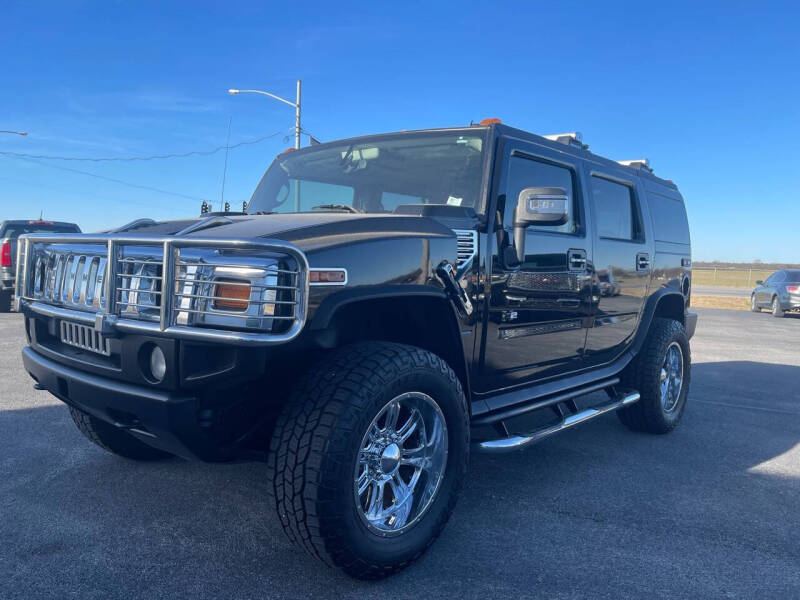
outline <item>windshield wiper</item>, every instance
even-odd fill
[[[314,206],[311,210],[332,210],[349,212],[359,214],[364,212],[352,206],[343,204],[325,204],[323,205]]]

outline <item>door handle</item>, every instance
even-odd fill
[[[648,253],[638,253],[636,257],[636,271],[648,271],[650,266],[650,261]]]
[[[567,255],[568,269],[571,271],[584,271],[587,266],[587,255],[585,250],[581,249],[568,249]]]

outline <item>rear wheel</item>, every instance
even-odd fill
[[[772,315],[777,318],[781,318],[785,316],[785,311],[781,308],[779,300],[777,296],[774,296],[772,302]]]
[[[684,411],[688,394],[691,371],[691,364],[689,342],[683,327],[679,322],[669,319],[655,318],[652,323],[646,340],[638,355],[622,374],[622,385],[639,391],[641,397],[638,402],[617,412],[620,419],[625,425],[634,430],[660,434],[669,432],[677,425]]]
[[[140,441],[128,433],[114,426],[72,407],[69,407],[70,415],[78,428],[88,439],[108,452],[133,460],[146,461],[160,460],[172,455],[149,446]]]
[[[755,294],[754,293],[751,297],[750,304],[750,308],[752,312],[761,312],[761,310],[757,303]]]
[[[275,504],[282,526],[289,539],[313,556],[360,579],[376,579],[390,575],[418,559],[442,531],[454,507],[466,471],[469,445],[469,425],[466,401],[458,378],[441,358],[424,350],[404,345],[372,342],[342,348],[316,366],[293,393],[273,432],[269,460]]]

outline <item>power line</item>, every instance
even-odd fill
[[[42,155],[23,153],[8,151],[0,151],[0,155],[8,156],[17,158],[28,159],[74,161],[97,162],[124,162],[145,161],[161,159],[180,158],[192,156],[205,156],[212,155],[226,149],[232,149],[243,146],[257,144],[282,134],[286,134],[286,130],[281,130],[255,139],[243,141],[233,145],[223,145],[207,151],[192,151],[183,153],[179,153],[144,156],[122,157],[97,157],[93,158],[50,155]]]
[[[33,159],[25,157],[15,157],[15,158],[47,167],[80,174],[134,188],[140,189],[183,198],[195,201],[204,201],[211,202],[206,198],[198,197],[190,195],[164,190],[158,188],[132,183],[117,179],[103,176],[97,174],[76,169],[49,164]]]
[[[50,190],[56,190],[62,195],[69,195],[79,197],[83,199],[94,199],[105,202],[115,202],[122,203],[126,205],[133,205],[153,209],[153,203],[142,201],[135,199],[120,200],[117,198],[100,196],[90,192],[78,191],[60,186],[51,185],[11,178],[0,175],[0,181],[6,181],[21,185]],[[165,205],[157,207],[162,211],[167,211],[178,214],[186,214],[185,209]]]

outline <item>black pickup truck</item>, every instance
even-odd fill
[[[509,452],[613,410],[630,429],[660,434],[675,428],[685,410],[690,380],[690,347],[697,316],[690,312],[691,265],[689,229],[683,200],[673,182],[655,177],[645,160],[615,162],[592,154],[576,133],[541,137],[491,121],[476,126],[374,135],[318,145],[279,155],[259,182],[245,213],[159,223],[144,219],[103,235],[33,235],[21,237],[17,294],[29,345],[23,351],[24,364],[37,385],[65,401],[78,428],[97,445],[129,459],[148,460],[174,455],[203,460],[262,459],[268,464],[275,508],[288,538],[312,555],[361,579],[390,575],[418,558],[441,531],[453,510],[466,473],[469,451]]]

